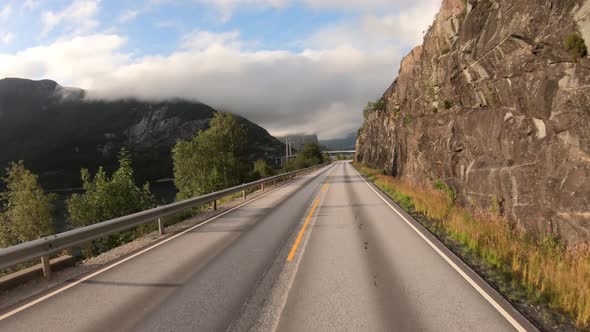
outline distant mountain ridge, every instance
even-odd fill
[[[318,138],[316,134],[290,134],[292,135],[280,136],[282,137],[277,137],[281,142],[286,143],[287,139],[289,140],[293,148],[297,150],[300,150],[305,144],[310,143],[314,143],[319,144],[319,142]]]
[[[62,188],[79,186],[80,168],[88,168],[93,171],[102,164],[108,169],[114,169],[118,152],[123,146],[132,152],[138,181],[153,180],[172,176],[171,147],[180,139],[190,139],[200,130],[208,128],[210,120],[217,111],[205,104],[183,100],[172,100],[156,102],[148,102],[132,99],[107,101],[85,100],[86,91],[78,88],[65,88],[50,80],[37,81],[15,78],[0,79],[0,166],[2,170],[10,161],[25,160],[25,165],[39,175],[42,183],[48,188]],[[242,117],[238,117],[247,132],[251,159],[263,158],[271,161],[284,152],[284,146],[264,129]]]
[[[315,143],[320,145],[323,150],[354,150],[355,148],[357,137],[356,133],[350,133],[344,137],[340,138],[325,140],[320,140],[316,134],[294,134],[278,137],[277,137],[281,142],[286,143],[286,140],[289,139],[293,147],[297,150],[301,149],[306,143]]]
[[[334,151],[339,150],[355,150],[357,137],[356,133],[351,133],[345,137],[341,138],[326,140],[320,140],[320,144],[324,150],[330,150]]]

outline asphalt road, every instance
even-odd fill
[[[0,331],[216,331],[237,330],[327,331],[511,331],[520,328],[529,329],[528,323],[470,271],[465,272],[460,262],[444,249],[437,249],[430,236],[421,235],[405,214],[396,212],[395,206],[364,181],[348,163],[337,163],[317,173],[298,179],[152,249],[138,255],[67,289],[55,289],[46,298],[30,300],[0,313]]]

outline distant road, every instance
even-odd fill
[[[44,294],[0,313],[0,331],[224,331],[228,330],[333,331],[496,331],[532,330],[531,326],[497,295],[443,248],[439,248],[430,235],[420,235],[420,230],[407,215],[394,211],[395,206],[364,181],[348,163],[337,163],[317,173],[297,180],[257,198],[214,219],[115,265],[86,279],[74,280]]]
[[[355,150],[325,150],[327,151],[322,151],[322,153],[333,154],[354,154],[355,152]]]

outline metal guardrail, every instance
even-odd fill
[[[243,197],[246,198],[246,191],[260,186],[262,191],[266,183],[282,181],[313,172],[327,164],[322,164],[299,170],[266,178],[204,195],[147,210],[57,234],[5,248],[0,249],[0,269],[8,268],[33,259],[41,257],[43,263],[45,276],[49,278],[50,272],[48,256],[79,245],[110,235],[124,231],[143,224],[158,222],[160,234],[164,234],[164,226],[161,218],[212,202],[215,210],[219,199],[243,191]]]

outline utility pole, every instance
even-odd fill
[[[287,137],[285,145],[286,149],[285,154],[285,161],[284,165],[286,165],[288,161],[289,155],[289,140]]]

